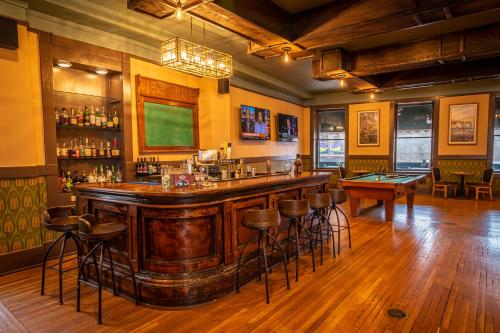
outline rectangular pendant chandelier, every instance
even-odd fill
[[[232,77],[232,56],[192,42],[176,37],[171,39],[161,43],[161,47],[160,51],[161,57],[161,65],[179,71],[191,74],[198,76],[216,79]]]

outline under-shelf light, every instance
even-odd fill
[[[68,68],[72,67],[72,63],[68,61],[60,59],[59,59],[56,61],[56,65],[59,67],[64,68]]]
[[[95,73],[100,75],[104,75],[108,74],[108,70],[104,68],[96,68],[95,71]]]

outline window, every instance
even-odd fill
[[[323,110],[318,112],[318,120],[317,127],[318,137],[316,141],[317,163],[317,168],[336,168],[340,164],[344,164],[345,160],[345,118],[346,114],[344,109],[338,109],[334,110]]]
[[[493,161],[493,167],[495,171],[500,172],[500,98],[497,98],[496,101],[495,115],[494,132],[494,140]]]
[[[428,103],[408,104],[397,104],[396,128],[395,143],[396,150],[395,161],[396,170],[425,170],[430,169],[432,149],[432,114],[433,104],[429,102]]]

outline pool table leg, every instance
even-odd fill
[[[350,197],[350,212],[352,217],[355,217],[359,215],[360,198],[354,197]]]
[[[377,206],[379,206],[383,205],[384,201],[385,200],[377,200]]]
[[[406,195],[407,199],[407,209],[413,209],[414,203],[414,193],[409,193]]]
[[[394,199],[388,199],[390,200],[385,200],[385,220],[387,221],[391,221],[393,220],[394,210]]]

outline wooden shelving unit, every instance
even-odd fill
[[[56,36],[46,33],[40,33],[40,46],[45,138],[45,152],[48,194],[48,206],[67,205],[73,203],[71,193],[60,192],[58,188],[58,174],[61,169],[69,169],[73,173],[76,169],[81,176],[83,170],[88,174],[95,168],[112,166],[116,169],[120,169],[125,181],[127,176],[126,164],[132,164],[132,144],[130,132],[131,128],[130,109],[130,89],[129,56],[124,53]],[[96,108],[100,111],[104,108],[106,116],[116,110],[120,121],[119,128],[111,128],[65,125],[56,124],[55,110],[56,106],[60,112],[63,107],[71,115],[71,107],[77,111],[79,107],[84,110],[85,106]],[[113,140],[116,139],[120,150],[120,157],[95,157],[73,158],[57,156],[56,150],[57,142],[61,145],[65,142],[67,146],[72,141],[78,140],[88,138],[91,143],[93,138],[98,148],[101,140],[105,146],[108,141],[113,145]],[[62,68],[57,65],[57,60],[64,60],[72,63],[71,68]],[[108,74],[100,75],[95,72],[96,68],[104,68],[108,70]]]

